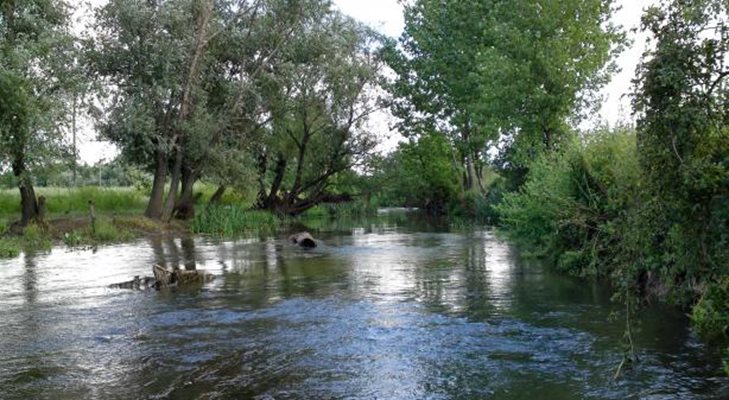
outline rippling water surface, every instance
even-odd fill
[[[28,255],[0,264],[0,399],[156,398],[193,399],[244,398],[281,399],[729,399],[729,381],[721,375],[718,350],[706,347],[690,332],[685,316],[669,308],[653,308],[642,313],[635,339],[641,361],[615,382],[611,377],[621,359],[624,322],[608,316],[621,308],[609,302],[609,292],[603,287],[554,274],[540,264],[521,260],[511,246],[488,231],[455,232],[401,213],[389,213],[372,220],[328,222],[317,229],[323,244],[311,252],[293,247],[282,238],[218,241],[202,238],[157,238],[91,251],[53,250],[50,254]],[[202,287],[157,292],[110,289],[108,285],[150,273],[154,262],[212,271],[218,278]]]

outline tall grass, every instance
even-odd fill
[[[20,254],[21,248],[19,241],[15,238],[9,237],[0,237],[0,258],[12,258],[16,257]]]
[[[45,196],[48,214],[81,214],[88,211],[88,201],[93,200],[96,205],[96,209],[101,212],[107,212],[124,213],[131,212],[135,213],[143,211],[148,197],[132,188],[119,187],[115,188],[83,187],[73,188],[41,187],[36,189],[36,196]],[[18,190],[14,189],[0,190],[0,215],[8,217],[19,215],[21,211],[20,196]]]
[[[190,226],[192,232],[211,234],[219,236],[235,236],[243,234],[269,234],[275,232],[282,222],[274,215],[265,211],[256,211],[247,209],[237,206],[226,205],[224,206],[211,206],[200,210]]]
[[[335,217],[361,217],[371,215],[376,215],[378,206],[374,203],[367,204],[363,201],[355,200],[355,201],[331,204],[320,204],[306,211],[301,217],[308,218]]]

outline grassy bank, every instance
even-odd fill
[[[142,216],[147,202],[147,195],[136,189],[124,187],[114,188],[85,187],[73,188],[57,188],[43,187],[35,189],[37,195],[46,197],[47,212],[44,223],[40,225],[32,224],[20,232],[16,229],[11,229],[13,222],[20,219],[20,197],[17,189],[0,189],[0,257],[15,257],[23,251],[41,251],[49,249],[53,243],[74,247],[94,246],[107,243],[123,242],[138,237],[170,232],[193,232],[228,237],[243,235],[269,235],[275,233],[284,222],[267,211],[253,211],[242,205],[251,203],[250,194],[228,190],[219,205],[208,207],[207,202],[217,188],[209,185],[200,184],[194,189],[202,195],[197,208],[196,218],[186,222],[174,220],[169,223],[148,219]],[[96,224],[92,226],[89,217],[89,200],[94,201],[97,217]],[[333,211],[322,208],[322,212],[328,215]],[[347,208],[346,213],[356,213],[354,209]],[[345,212],[343,207],[336,212]]]
[[[44,224],[33,223],[24,228],[21,234],[10,232],[6,223],[0,227],[0,258],[10,258],[18,256],[22,252],[29,252],[48,251],[54,245],[64,245],[70,248],[85,247],[93,247],[106,244],[126,242],[139,237],[171,232],[176,233],[187,232],[189,228],[184,223],[176,221],[169,223],[152,220],[139,215],[119,215],[101,214],[93,225],[87,217],[66,217],[47,220]]]
[[[97,211],[101,212],[121,214],[141,214],[146,206],[147,196],[132,187],[86,187],[70,188],[48,187],[39,187],[35,189],[37,196],[45,196],[47,211],[51,217],[57,217],[69,215],[82,215],[88,213],[88,200],[94,200]],[[19,218],[21,210],[20,196],[18,189],[1,189],[0,194],[0,219],[10,220],[15,218]]]
[[[36,189],[36,196],[44,196],[46,200],[47,213],[43,224],[31,224],[20,232],[11,228],[13,223],[20,219],[20,197],[17,189],[0,189],[0,257],[7,258],[16,256],[25,251],[47,251],[54,243],[71,247],[86,247],[128,241],[137,237],[168,232],[184,232],[189,229],[185,224],[175,221],[171,225],[142,217],[147,201],[147,195],[131,187],[82,187],[74,188],[40,187]],[[94,202],[97,216],[96,222],[93,226],[88,216],[90,199]]]

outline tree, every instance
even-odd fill
[[[201,86],[210,61],[209,50],[212,42],[223,29],[224,23],[221,19],[220,7],[240,7],[247,11],[246,2],[215,2],[211,0],[184,0],[152,2],[137,0],[113,0],[97,11],[94,36],[88,43],[88,65],[107,93],[103,93],[108,111],[100,123],[102,136],[118,144],[127,160],[151,168],[154,178],[150,198],[145,215],[151,218],[169,219],[176,203],[183,172],[183,163],[186,145],[191,137],[198,131],[206,128],[212,119],[204,106],[207,94]],[[169,174],[170,188],[165,199],[164,190]]]
[[[0,165],[9,163],[16,179],[21,196],[22,209],[21,226],[27,225],[36,216],[38,209],[32,178],[33,168],[53,156],[59,155],[63,140],[62,127],[66,121],[66,106],[64,100],[72,86],[70,82],[73,70],[69,68],[74,58],[73,37],[68,33],[69,5],[63,0],[7,0],[0,3],[0,104]]]
[[[436,132],[431,132],[421,135],[417,140],[412,139],[407,143],[403,143],[381,163],[381,190],[383,195],[388,201],[400,206],[404,205],[422,208],[432,214],[440,214],[446,211],[447,206],[456,202],[460,192],[458,182],[459,171],[453,164],[449,155],[449,144],[444,135]]]
[[[194,182],[204,176],[221,185],[219,193],[227,186],[243,185],[248,180],[254,149],[274,126],[283,123],[273,118],[287,118],[288,99],[274,91],[283,81],[294,82],[283,51],[292,51],[296,36],[319,30],[330,12],[328,3],[320,0],[170,0],[158,2],[135,0],[113,0],[97,12],[96,37],[90,41],[89,64],[107,89],[108,113],[102,123],[102,134],[119,145],[126,158],[154,170],[154,180],[149,204],[145,214],[149,217],[168,220],[180,204],[190,204]],[[169,175],[170,188],[165,199],[164,188]]]
[[[541,151],[552,148],[566,133],[567,118],[576,115],[589,102],[590,94],[605,82],[611,70],[610,57],[621,48],[622,36],[608,21],[612,8],[612,1],[598,0],[583,0],[534,2],[525,0],[506,2],[494,0],[443,1],[419,0],[405,8],[406,28],[398,46],[391,42],[388,48],[388,63],[398,75],[390,87],[394,98],[393,113],[402,119],[401,130],[407,134],[416,134],[436,128],[448,134],[457,154],[456,158],[464,172],[463,185],[466,190],[479,185],[487,143],[506,138],[512,148],[518,149],[510,163],[523,167]]]
[[[707,282],[729,281],[724,260],[728,258],[729,239],[726,222],[729,215],[729,108],[727,104],[729,93],[727,58],[729,54],[729,6],[726,1],[703,0],[699,1],[671,1],[647,10],[643,18],[643,27],[653,34],[656,46],[645,54],[638,71],[633,104],[638,118],[637,125],[638,150],[647,190],[653,200],[644,207],[644,225],[652,229],[649,239],[652,252],[662,255],[659,262],[647,263],[646,269],[660,271],[689,294],[679,297],[692,299],[702,295],[699,289]],[[717,300],[718,310],[726,315],[726,305]]]
[[[209,71],[205,74],[202,86],[206,92],[215,94],[206,97],[205,108],[209,116],[207,124],[188,139],[190,145],[186,146],[183,164],[182,187],[180,202],[187,203],[192,196],[192,184],[202,178],[219,186],[211,201],[215,203],[229,186],[245,190],[255,183],[255,151],[264,136],[264,126],[272,122],[272,115],[261,91],[270,89],[261,81],[269,78],[279,54],[301,29],[302,22],[309,11],[322,3],[317,0],[296,1],[276,0],[249,2],[247,9],[241,8],[241,3],[236,7],[227,7],[220,10],[226,23],[224,30],[211,45],[212,56]]]
[[[350,199],[350,195],[328,191],[332,178],[360,163],[369,155],[375,144],[374,137],[366,128],[367,118],[380,107],[376,94],[379,77],[380,60],[376,52],[379,39],[371,30],[331,9],[327,2],[316,2],[304,19],[296,35],[277,56],[268,75],[261,77],[259,85],[271,117],[270,123],[263,127],[262,139],[256,151],[259,165],[259,193],[257,207],[274,211],[281,214],[298,214],[320,203],[346,201]]]

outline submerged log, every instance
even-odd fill
[[[155,264],[153,267],[153,273],[155,277],[157,287],[183,286],[193,284],[200,284],[214,280],[214,275],[202,270],[183,270],[177,269],[173,270],[169,270],[159,265]]]
[[[125,282],[110,285],[109,287],[115,289],[125,289],[142,290],[146,290],[155,287],[155,279],[151,277],[144,277],[140,278],[137,274],[133,280]]]
[[[152,288],[159,289],[166,287],[175,287],[206,283],[214,279],[214,275],[202,270],[169,270],[159,265],[155,264],[152,268],[154,277],[143,277],[135,276],[133,280],[111,285],[108,287],[119,289],[129,289],[144,290]]]
[[[308,232],[300,232],[289,236],[289,240],[293,243],[301,247],[306,248],[313,248],[317,247],[316,241],[314,239]]]

